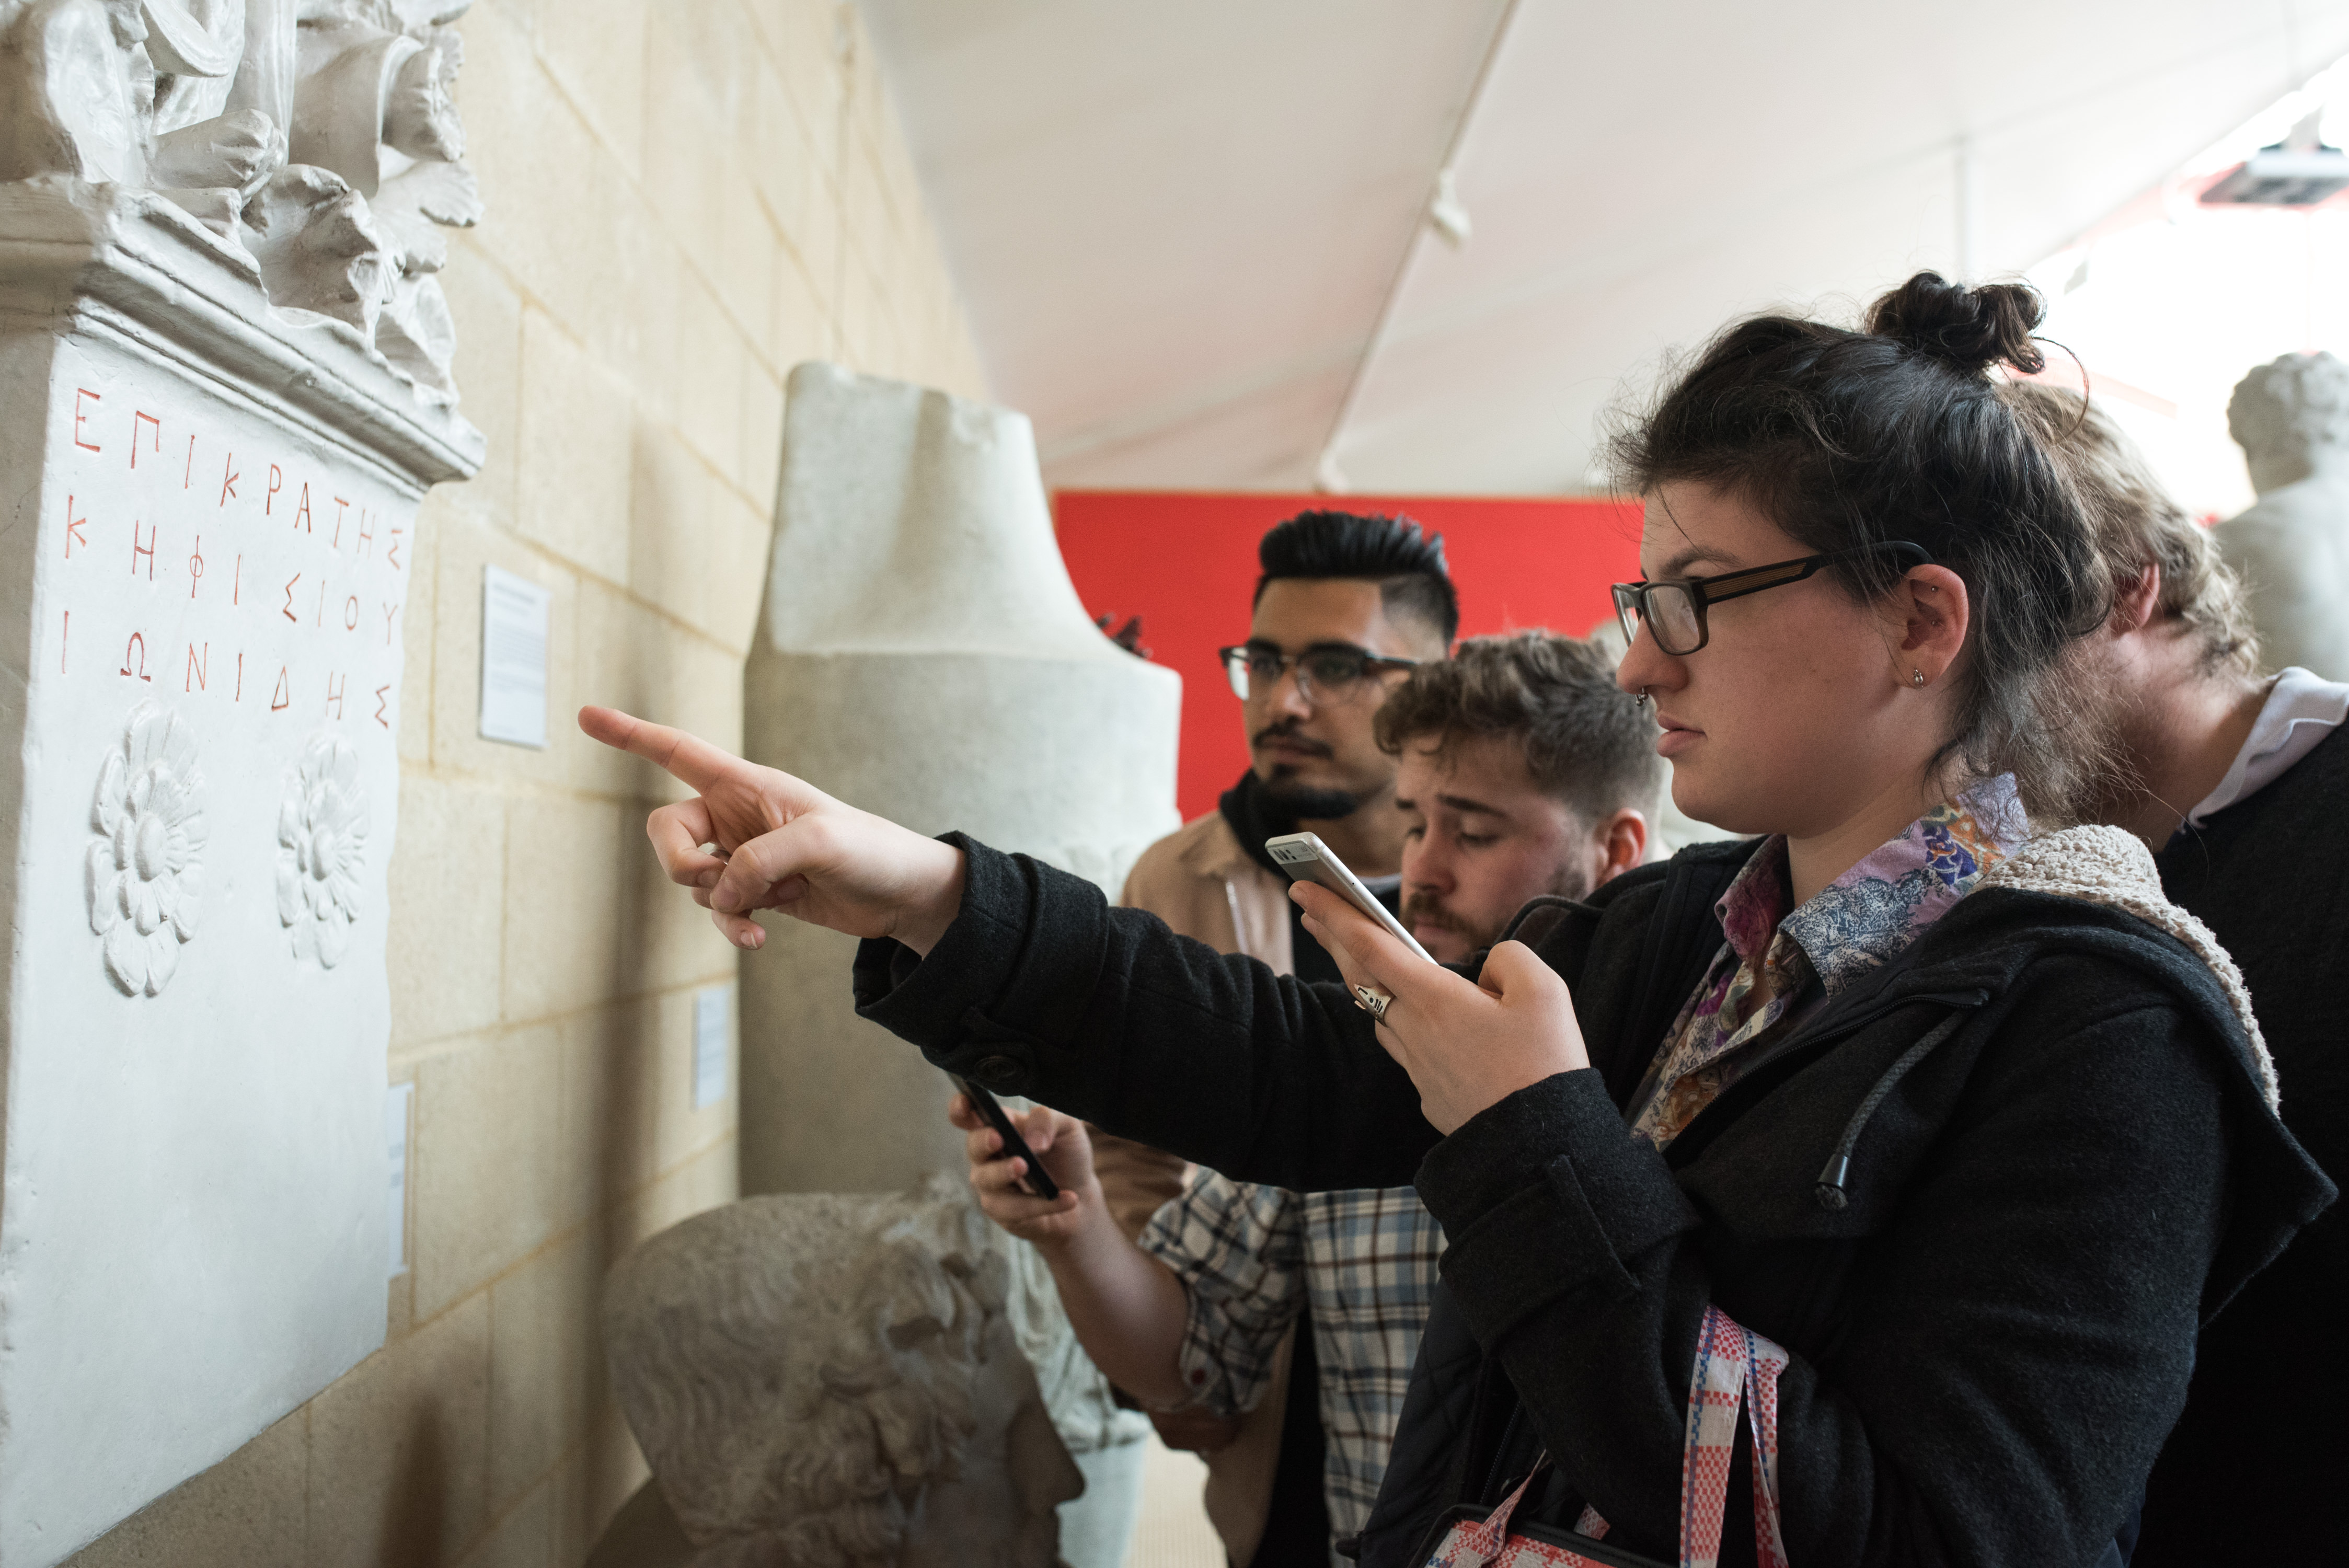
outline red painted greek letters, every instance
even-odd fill
[[[208,668],[209,646],[208,642],[203,645],[203,652],[200,659],[195,645],[190,644],[188,651],[187,679],[182,691],[202,690],[206,683],[206,672]]]
[[[201,536],[197,536],[190,562],[189,569],[191,581],[191,598],[194,599],[204,568],[201,550]]]
[[[390,686],[387,685],[377,688],[376,693],[378,698],[378,705],[376,716],[378,722],[388,730],[389,727],[388,717],[388,700]]]
[[[271,711],[282,711],[290,706],[290,686],[286,667],[282,665],[276,686],[271,701]]]
[[[73,443],[78,448],[95,452],[102,450],[98,445],[82,439],[87,416],[83,404],[85,399],[90,402],[102,402],[102,395],[78,387],[73,424]]]
[[[134,411],[133,438],[130,446],[129,467],[135,470],[137,464],[138,450],[137,440],[140,426],[142,422],[151,427],[152,450],[160,457],[160,418],[141,411]]]
[[[274,495],[283,488],[283,474],[279,466],[274,463],[269,468],[269,480],[264,498],[264,517],[271,516]]]
[[[156,546],[156,538],[160,524],[148,525],[148,542],[142,547],[139,542],[139,523],[135,519],[132,525],[132,560],[129,571],[134,577],[139,570],[139,560],[141,555],[146,557],[150,583],[153,578],[153,561]]]
[[[339,683],[331,672],[327,678],[327,692],[326,706],[334,718],[341,719],[345,686],[347,686],[347,676]]]
[[[74,496],[69,492],[67,512],[65,548],[66,558],[70,559],[74,544],[78,542],[88,548],[88,538],[79,531],[88,521],[87,516],[76,520],[73,514]]]
[[[232,452],[224,461],[222,488],[219,504],[224,507],[227,500],[235,495],[234,487],[241,475],[233,469],[233,457]]]
[[[282,611],[285,618],[291,621],[298,621],[291,607],[293,589],[299,581],[299,573],[285,584],[285,603]]]
[[[151,675],[148,672],[146,651],[142,634],[134,632],[127,644],[125,660],[119,675],[151,683]]]

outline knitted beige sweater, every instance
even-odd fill
[[[2195,952],[2216,975],[2250,1042],[2261,1088],[2271,1111],[2281,1103],[2277,1076],[2239,967],[2201,920],[2167,899],[2152,855],[2138,838],[2116,827],[2098,825],[2069,829],[2035,837],[1988,871],[1977,889],[1996,886],[2069,897],[2123,910],[2175,937]]]

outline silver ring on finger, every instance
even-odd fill
[[[1356,1006],[1371,1016],[1375,1022],[1383,1022],[1388,1010],[1395,999],[1392,995],[1371,985],[1357,985],[1351,988]]]

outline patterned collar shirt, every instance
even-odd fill
[[[1161,1207],[1139,1241],[1143,1249],[1170,1266],[1185,1286],[1189,1309],[1178,1365],[1196,1403],[1225,1418],[1249,1410],[1265,1396],[1283,1335],[1303,1313],[1312,1332],[1325,1446],[1325,1496],[1334,1538],[1360,1532],[1378,1491],[1437,1280],[1444,1233],[1410,1187],[1307,1193],[1236,1181],[1204,1169],[1186,1194]]]
[[[2001,775],[1927,814],[1791,911],[1786,840],[1777,835],[1765,840],[1714,906],[1727,940],[1674,1023],[1633,1098],[1632,1132],[1661,1150],[1760,1055],[1751,1047],[1784,1036],[1828,998],[1899,954],[1977,884],[1992,864],[2013,851],[2028,831],[2011,777]]]

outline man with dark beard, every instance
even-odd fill
[[[1372,720],[1381,703],[1417,665],[1444,658],[1457,630],[1458,610],[1441,542],[1408,520],[1315,510],[1276,524],[1258,544],[1260,571],[1246,641],[1220,651],[1249,742],[1250,766],[1216,809],[1147,849],[1128,878],[1122,902],[1158,915],[1178,933],[1309,979],[1339,979],[1337,965],[1304,931],[1286,878],[1263,846],[1269,837],[1313,830],[1393,909],[1404,825],[1392,805],[1396,761],[1375,742]],[[1322,1509],[1320,1431],[1310,1339],[1280,1346],[1278,1377],[1247,1422],[1176,1415],[1157,1423],[1167,1443],[1212,1452],[1207,1505],[1236,1565],[1302,1562],[1325,1553],[1330,1530]],[[1098,1136],[1094,1161],[1109,1211],[1130,1241],[1190,1180],[1185,1161],[1130,1141]]]
[[[1377,1491],[1437,1275],[1443,1232],[1410,1187],[1301,1194],[1206,1173],[1154,1217],[1136,1245],[1119,1234],[1086,1156],[1101,1139],[1059,1113],[1039,1109],[1026,1121],[1027,1137],[1078,1195],[1075,1209],[1025,1222],[1006,1203],[999,1140],[962,1110],[983,1208],[1042,1250],[1083,1345],[1112,1378],[1153,1407],[1191,1414],[1191,1440],[1205,1449],[1217,1424],[1232,1424],[1238,1439],[1211,1454],[1210,1511],[1235,1560],[1283,1565],[1322,1560],[1339,1537],[1360,1530]],[[1404,830],[1401,878],[1417,935],[1448,962],[1493,944],[1524,903],[1545,895],[1577,896],[1641,861],[1664,780],[1653,719],[1613,682],[1612,661],[1588,644],[1534,632],[1464,643],[1454,659],[1419,665],[1376,713],[1374,743],[1402,765],[1392,810]],[[1309,1433],[1323,1449],[1313,1479],[1327,1499],[1327,1534],[1273,1557],[1271,1530],[1256,1539],[1235,1504],[1274,1470],[1246,1447],[1271,1418],[1284,1479],[1297,1466],[1295,1438]],[[1299,1322],[1311,1331],[1293,1337],[1295,1363],[1319,1371],[1309,1403],[1282,1363]]]
[[[1380,711],[1375,727],[1381,747],[1401,758],[1394,799],[1406,824],[1402,917],[1428,953],[1441,963],[1456,963],[1495,944],[1516,913],[1539,895],[1583,899],[1594,887],[1646,859],[1661,799],[1664,768],[1653,750],[1654,725],[1613,683],[1612,660],[1589,643],[1529,632],[1464,643],[1452,661],[1418,670]]]

